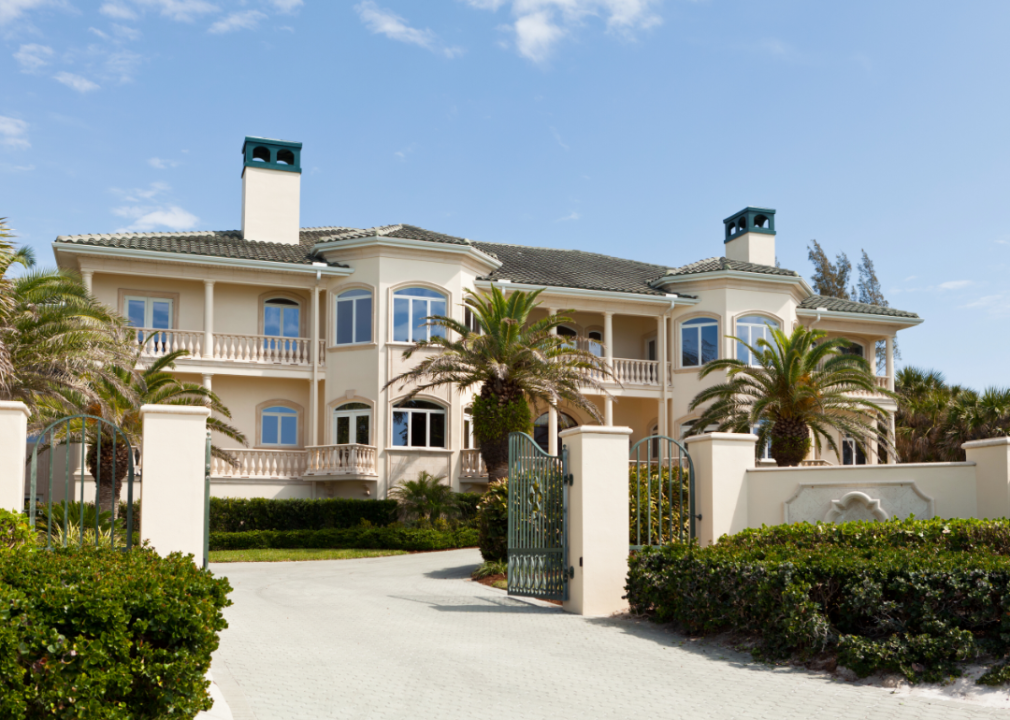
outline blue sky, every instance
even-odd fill
[[[779,262],[810,277],[807,243],[815,237],[829,253],[871,254],[891,305],[920,313],[927,322],[899,335],[904,363],[936,367],[954,381],[976,386],[1004,383],[1010,313],[1010,176],[1008,58],[1004,48],[1010,5],[1004,1],[811,3],[788,0],[468,0],[320,2],[316,0],[0,0],[0,213],[47,264],[55,235],[123,230],[230,229],[239,227],[241,146],[245,134],[303,141],[302,225],[374,225],[402,222],[485,241],[585,249],[673,266],[722,253],[722,219],[748,204],[777,208]]]

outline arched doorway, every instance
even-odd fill
[[[549,417],[549,413],[544,413],[535,420],[533,436],[537,444],[544,452],[548,452],[549,430],[548,431]],[[578,426],[579,424],[573,417],[565,413],[558,412],[558,430],[559,434],[563,430]],[[559,440],[558,447],[560,450],[561,444]]]

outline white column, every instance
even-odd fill
[[[83,284],[86,290],[90,294],[92,294],[93,278],[94,270],[82,270],[81,275]]]
[[[312,367],[311,371],[309,411],[310,415],[309,424],[309,440],[308,445],[315,445],[319,443],[318,432],[318,388],[319,346],[320,333],[319,308],[320,288],[316,285],[312,290],[312,305],[310,314],[311,330],[311,351],[310,355]]]
[[[0,508],[18,513],[24,509],[25,491],[25,465],[27,445],[27,425],[29,410],[24,403],[17,401],[0,401]]]
[[[888,389],[894,392],[894,357],[893,353],[894,343],[894,336],[888,336],[885,340],[886,373],[887,379]]]
[[[888,451],[887,460],[887,464],[897,464],[896,447],[896,436],[895,415],[893,412],[888,414],[889,432],[889,438],[894,447]]]
[[[202,384],[205,389],[212,392],[213,390],[212,382],[213,374],[205,373],[202,376]],[[206,404],[210,405],[210,401],[208,398]]]
[[[554,406],[549,406],[548,411],[548,454],[553,455],[558,455],[558,416],[557,411]],[[555,314],[556,310],[548,308],[547,311],[549,316]],[[557,327],[552,330],[552,334],[557,334]]]
[[[605,347],[605,361],[608,368],[613,371],[613,312],[604,312],[604,323],[603,340]],[[614,400],[610,397],[605,397],[605,426],[613,426],[613,408]]]
[[[204,358],[214,358],[214,330],[213,326],[214,306],[214,287],[215,281],[211,280],[205,280],[204,337],[203,350],[202,354]]]
[[[582,426],[563,431],[562,438],[569,449],[569,468],[575,480],[569,490],[569,536],[568,563],[575,573],[569,583],[569,599],[563,602],[564,610],[575,614],[606,617],[626,609],[625,590],[628,568],[629,497],[626,482],[614,482],[615,478],[627,477],[628,469],[627,457],[631,427]]]
[[[207,420],[211,410],[205,407],[166,405],[144,405],[141,409],[143,428],[142,450],[144,471],[141,492],[144,512],[140,538],[149,542],[160,555],[176,552],[192,554],[197,564],[202,564],[205,515],[205,476]]]
[[[657,379],[660,383],[661,391],[661,398],[658,406],[657,423],[659,435],[667,435],[666,422],[666,408],[668,393],[666,378],[667,352],[666,323],[666,315],[659,315],[657,319],[657,343],[658,374]]]
[[[696,520],[696,533],[700,544],[705,547],[715,542],[724,534],[732,534],[749,527],[747,470],[755,468],[755,457],[756,435],[739,433],[707,433],[690,437],[686,441],[695,472],[696,513],[702,516],[700,520]]]

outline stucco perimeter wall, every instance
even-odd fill
[[[787,523],[871,519],[903,518],[912,514],[921,519],[932,517],[977,517],[976,466],[975,462],[952,463],[880,465],[749,469],[745,474],[749,527]]]

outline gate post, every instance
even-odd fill
[[[746,471],[755,467],[755,455],[757,436],[752,434],[715,432],[688,437],[685,441],[695,469],[696,512],[702,516],[696,525],[696,536],[702,547],[713,544],[724,534],[732,534],[749,527]]]
[[[25,489],[25,464],[27,444],[27,422],[30,412],[24,403],[17,401],[0,401],[0,508],[17,512],[24,511]]]
[[[177,552],[193,555],[196,563],[203,564],[205,508],[205,460],[206,426],[210,411],[208,407],[168,405],[144,405],[141,409],[143,424],[141,494],[141,538],[150,542],[151,546],[161,555]]]
[[[629,542],[629,440],[632,430],[628,427],[600,426],[580,426],[563,431],[560,436],[568,450],[569,468],[573,481],[569,494],[568,517],[568,558],[575,575],[569,580],[569,599],[563,602],[565,612],[593,616],[608,616],[626,609],[625,590],[628,568]]]

